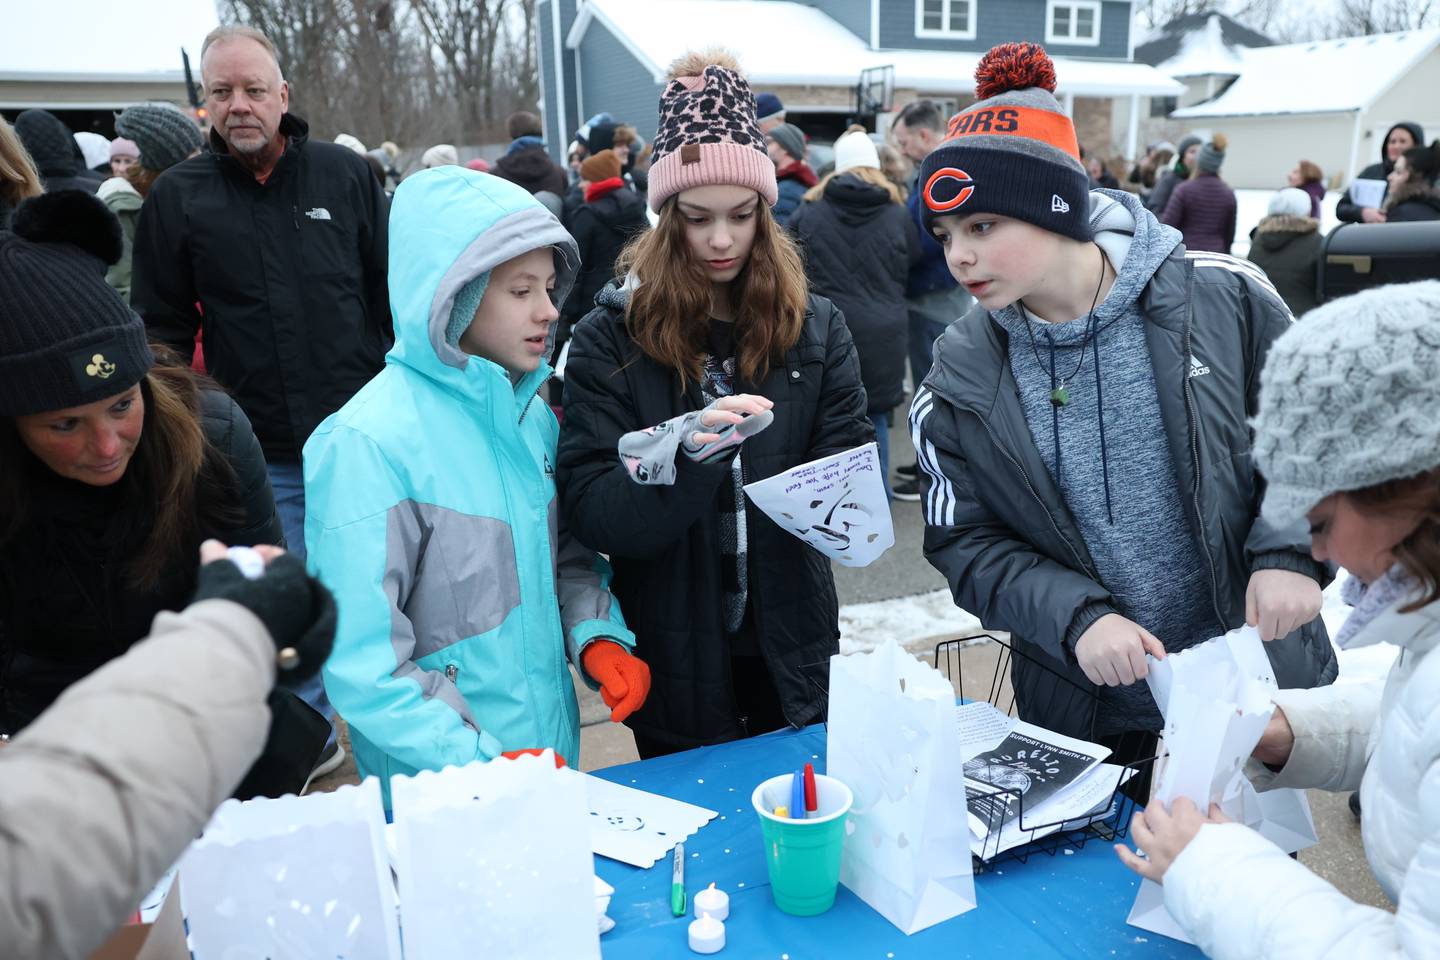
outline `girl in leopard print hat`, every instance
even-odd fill
[[[653,669],[650,701],[627,720],[642,758],[814,722],[825,715],[824,666],[837,650],[837,608],[829,561],[747,504],[742,485],[874,439],[856,355],[844,318],[827,299],[809,295],[799,254],[770,212],[777,195],[775,170],[756,122],[754,99],[732,56],[713,51],[686,55],[673,65],[662,96],[648,198],[659,224],[631,244],[619,259],[624,280],[601,289],[594,310],[576,327],[567,361],[558,469],[563,518],[579,541],[610,556],[615,575],[611,588]]]

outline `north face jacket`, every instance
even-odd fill
[[[209,373],[229,390],[248,415],[269,461],[296,461],[309,433],[379,371],[392,332],[386,280],[387,199],[364,158],[339,145],[309,141],[305,121],[286,113],[279,129],[291,139],[285,153],[264,185],[234,159],[212,130],[210,150],[170,168],[156,181],[142,208],[134,239],[131,305],[144,318],[151,338],[170,346],[189,363],[203,315],[205,359]]]
[[[634,640],[608,590],[609,568],[603,559],[570,540],[558,513],[554,476],[558,422],[538,392],[553,371],[545,363],[515,383],[500,365],[450,346],[444,336],[457,291],[471,279],[531,249],[555,248],[558,300],[572,287],[578,263],[574,242],[549,212],[521,187],[489,175],[448,165],[408,177],[395,193],[389,283],[395,301],[397,338],[383,371],[318,428],[305,447],[306,541],[311,569],[335,593],[340,612],[335,648],[323,671],[328,697],[348,723],[360,775],[379,775],[387,793],[390,775],[490,759],[507,750],[551,747],[578,768],[579,713],[566,658],[579,668],[582,648],[600,637],[631,647]]]
[[[1083,692],[1096,691],[1074,659],[1073,642],[1102,615],[1120,612],[1096,574],[1087,549],[1027,426],[1007,359],[1008,337],[979,305],[949,327],[936,344],[935,363],[912,404],[911,427],[920,462],[926,557],[945,577],[957,604],[977,615],[987,628],[1009,631],[1023,656],[1012,658],[1012,676],[1021,718],[1069,735],[1090,736],[1093,711]],[[1229,630],[1244,622],[1247,580],[1256,569],[1286,569],[1326,582],[1325,570],[1309,556],[1309,535],[1303,524],[1280,530],[1258,517],[1264,487],[1248,456],[1252,438],[1246,421],[1256,410],[1259,372],[1269,345],[1294,319],[1256,267],[1222,254],[1188,253],[1180,244],[1157,270],[1139,299],[1176,481],[1188,503],[1188,528],[1206,562],[1214,618]],[[1339,669],[1322,621],[1318,617],[1289,636],[1266,645],[1280,687],[1311,687],[1332,682]]]

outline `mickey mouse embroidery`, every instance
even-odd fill
[[[103,354],[98,353],[92,356],[91,361],[85,368],[85,372],[89,376],[107,380],[116,370],[116,366],[113,362],[107,361]]]

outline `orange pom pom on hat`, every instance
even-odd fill
[[[1053,63],[1040,45],[1026,42],[997,45],[983,57],[976,71],[976,102],[951,119],[945,140],[923,160],[921,168],[922,215],[928,230],[935,217],[989,212],[1011,217],[1077,240],[1089,240],[1089,179],[1081,160],[1073,124],[1053,94],[1057,83]]]

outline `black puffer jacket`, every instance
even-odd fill
[[[934,366],[912,406],[911,425],[921,455],[926,557],[947,579],[958,606],[975,613],[988,628],[1011,631],[1019,649],[1035,660],[1015,657],[1011,673],[1021,718],[1070,735],[1089,736],[1093,710],[1085,692],[1094,690],[1075,661],[1069,641],[1102,616],[1119,610],[1095,573],[1087,548],[1037,448],[1024,416],[1007,358],[1007,336],[978,306],[937,340]],[[1270,344],[1294,320],[1244,262],[1211,253],[1189,258],[1181,245],[1155,273],[1139,301],[1177,484],[1185,496],[1190,530],[1207,562],[1216,620],[1232,629],[1244,623],[1246,589],[1252,571],[1284,568],[1325,582],[1327,574],[1310,556],[1305,524],[1279,530],[1257,517],[1265,486],[1249,458],[1251,435],[1246,420],[1256,412],[1259,372]],[[1318,617],[1289,636],[1266,645],[1280,687],[1308,687],[1332,683],[1339,669],[1322,621]],[[1043,662],[1076,685],[1069,687],[1034,661]],[[1193,363],[1204,357],[1203,376]]]
[[[585,545],[609,555],[615,573],[611,588],[637,638],[636,654],[649,664],[653,684],[645,706],[626,723],[647,737],[684,747],[728,741],[744,735],[731,694],[729,653],[722,619],[722,555],[717,497],[732,468],[729,457],[703,465],[679,456],[674,486],[643,486],[632,480],[618,460],[617,445],[621,435],[705,406],[694,381],[682,392],[676,372],[643,355],[629,337],[624,314],[625,293],[613,284],[600,292],[599,306],[575,327],[567,371],[557,477],[565,517],[574,535]],[[759,384],[737,383],[737,391],[763,395],[774,401],[775,422],[743,445],[746,482],[874,440],[855,352],[842,316],[827,299],[811,297],[800,339]],[[838,606],[829,560],[747,504],[750,608],[760,645],[787,719],[798,727],[824,716],[829,657],[838,651]]]
[[[31,109],[17,115],[14,128],[34,163],[47,193],[74,188],[95,195],[101,181],[88,175],[83,164],[83,157],[69,128],[57,117],[45,110]]]
[[[908,323],[905,293],[909,269],[922,255],[905,206],[895,203],[886,191],[851,174],[831,178],[819,200],[803,202],[789,220],[790,230],[804,250],[807,276],[814,292],[831,300],[843,314],[856,344],[871,415],[887,412],[903,402]]]
[[[532,194],[547,191],[563,197],[566,192],[568,179],[565,170],[550,159],[549,155],[542,146],[535,146],[509,153],[496,160],[491,169],[492,174],[517,184]]]
[[[581,273],[565,307],[565,314],[573,323],[593,309],[595,296],[615,275],[615,262],[625,245],[649,226],[644,200],[631,189],[622,186],[580,206],[575,212],[569,229],[577,244],[581,263]]]
[[[190,360],[203,315],[205,360],[210,374],[229,389],[249,417],[268,460],[297,462],[308,435],[379,371],[393,334],[387,290],[387,199],[364,158],[333,143],[309,142],[306,123],[287,113],[279,125],[290,144],[264,185],[229,155],[224,143],[211,131],[210,151],[169,168],[155,183],[142,208],[133,243],[132,305],[145,321],[150,335]]]
[[[28,724],[67,687],[123,652],[148,634],[156,612],[183,609],[194,592],[200,542],[210,536],[232,545],[284,544],[262,454],[245,415],[223,392],[202,391],[202,428],[218,457],[216,495],[195,504],[200,527],[154,587],[141,591],[125,583],[127,568],[147,539],[154,519],[155,491],[138,489],[133,470],[112,487],[95,487],[57,477],[30,454],[25,455],[35,494],[16,537],[0,547],[0,724],[0,729],[16,730]]]

